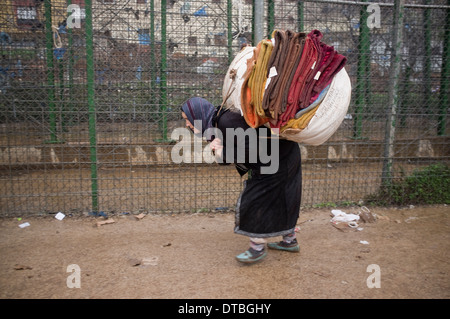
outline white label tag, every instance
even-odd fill
[[[321,74],[321,73],[322,72],[318,71],[315,76],[314,79],[314,80],[318,80]]]
[[[316,64],[316,62],[315,60],[311,68],[312,69],[314,69]]]
[[[268,86],[271,81],[271,78],[268,78],[266,81],[265,86],[265,90],[266,90]]]
[[[275,66],[272,66],[269,71],[269,74],[268,78],[270,78],[274,76],[278,75],[276,70]]]

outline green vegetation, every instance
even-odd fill
[[[403,176],[393,180],[391,184],[383,187],[377,194],[369,196],[367,200],[370,204],[379,205],[398,205],[421,204],[450,204],[450,166],[443,164],[433,164],[422,169],[416,170],[409,176]]]

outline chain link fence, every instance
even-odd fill
[[[308,32],[316,28],[324,34],[323,40],[348,58],[346,68],[352,80],[352,100],[346,120],[328,142],[320,146],[301,145],[303,168],[302,205],[358,202],[377,192],[385,182],[420,167],[438,162],[447,164],[450,159],[448,128],[449,88],[450,2],[446,1],[411,0],[405,1],[335,1],[215,0],[211,1],[151,0],[0,0],[0,41],[2,57],[0,71],[0,214],[105,212],[116,213],[190,211],[233,208],[242,187],[242,180],[232,166],[200,163],[175,164],[171,160],[172,130],[184,126],[179,107],[188,97],[201,96],[218,106],[222,101],[222,85],[229,64],[243,45],[256,45],[258,27],[268,38],[274,28]],[[254,9],[262,3],[262,14]]]

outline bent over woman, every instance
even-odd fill
[[[266,239],[271,237],[282,236],[282,241],[267,244],[268,248],[292,252],[299,252],[299,247],[295,233],[295,227],[299,214],[300,207],[302,178],[300,149],[297,143],[282,139],[272,141],[279,138],[272,134],[269,128],[263,126],[255,129],[248,126],[244,119],[238,111],[217,108],[203,98],[195,97],[187,100],[181,107],[182,116],[186,121],[186,125],[196,134],[204,134],[206,130],[216,127],[220,132],[207,137],[219,163],[228,164],[234,163],[238,172],[242,176],[248,173],[248,177],[244,184],[244,188],[237,201],[234,233],[248,236],[250,240],[250,247],[244,252],[236,256],[237,260],[244,263],[251,263],[261,260],[267,256]],[[241,135],[244,131],[244,139],[237,136],[227,136],[227,134]],[[274,142],[278,142],[278,147],[273,148]],[[256,136],[257,140],[253,140],[248,136]],[[270,171],[268,166],[278,168]],[[271,162],[266,162],[269,157]]]

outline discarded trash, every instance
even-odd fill
[[[417,217],[410,217],[404,220],[406,221],[404,222],[409,223],[413,220],[415,220],[419,218]]]
[[[339,230],[343,231],[343,232],[359,230],[359,226],[357,222],[360,218],[358,215],[354,214],[348,214],[340,210],[332,210],[331,213],[333,217],[330,221],[332,225],[333,226]]]
[[[158,263],[158,259],[160,259],[156,256],[152,256],[154,257],[143,258],[141,264],[143,266],[156,266]]]
[[[163,246],[161,247],[167,247],[171,246],[171,245],[170,241],[169,243],[161,245]]]
[[[138,220],[142,219],[147,215],[143,213],[139,213],[141,214],[135,215],[133,216]]]
[[[128,261],[129,265],[135,267],[141,265],[141,262],[143,262],[139,259],[135,258],[132,258],[128,259]]]
[[[56,219],[60,220],[60,221],[64,219],[65,215],[63,213],[59,212],[55,215],[55,216]]]
[[[390,220],[390,218],[388,216],[382,215],[377,217],[377,218],[381,220],[391,221]]]
[[[331,213],[334,217],[330,220],[333,222],[348,222],[357,221],[360,219],[359,215],[353,214],[348,214],[340,210],[332,210]]]
[[[32,267],[24,265],[16,264],[15,263],[14,270],[31,270],[32,268]]]
[[[369,209],[365,206],[362,206],[361,208],[361,212],[359,212],[359,215],[362,221],[366,223],[372,223],[376,221],[376,215],[372,214]]]
[[[87,215],[92,216],[98,217],[101,216],[107,218],[107,214],[102,211],[100,212],[91,212]]]
[[[358,228],[359,225],[355,222],[351,221],[353,222],[348,222],[347,225],[352,228]]]
[[[103,225],[114,223],[116,222],[112,219],[106,219],[108,220],[99,221],[96,223],[97,227],[99,227]]]
[[[142,266],[154,266],[158,265],[158,257],[156,256],[152,256],[154,257],[148,257],[140,259],[136,258],[129,258],[128,260],[128,264],[133,267]]]
[[[20,228],[24,228],[30,226],[30,223],[28,222],[26,222],[19,225]]]
[[[369,242],[362,240],[361,239],[360,243],[366,245],[370,244],[369,243]]]

